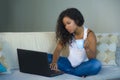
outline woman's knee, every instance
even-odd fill
[[[101,69],[101,65],[102,66],[100,61],[96,59],[92,59],[90,60],[92,65],[91,69],[93,73],[93,74],[97,74]]]
[[[49,53],[48,56],[48,62],[51,63],[52,61],[53,55]]]

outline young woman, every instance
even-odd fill
[[[59,17],[57,22],[56,31],[56,38],[58,41],[58,43],[54,52],[53,55],[48,54],[48,57],[50,64],[51,62],[50,67],[52,70],[58,70],[58,69],[66,73],[71,74],[78,76],[83,76],[94,75],[98,73],[100,71],[101,67],[101,63],[96,58],[96,37],[93,31],[84,26],[84,19],[81,13],[78,9],[74,8],[69,8],[65,10],[59,15]],[[69,52],[70,52],[68,57],[61,57],[60,54],[61,50],[65,47],[67,46],[65,45],[69,45]]]

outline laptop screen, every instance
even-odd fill
[[[48,62],[47,53],[43,52],[34,51],[21,49],[17,49],[18,56],[19,66],[20,71],[22,72],[34,74],[38,74],[40,75],[43,74],[41,75],[49,73],[49,66]]]

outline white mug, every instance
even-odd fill
[[[80,49],[83,49],[84,47],[84,40],[82,39],[78,40],[76,40],[77,47]]]

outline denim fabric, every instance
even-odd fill
[[[96,59],[91,59],[87,61],[82,63],[78,66],[76,67],[72,67],[69,61],[66,57],[59,57],[57,64],[58,64],[58,69],[66,73],[78,76],[86,76],[93,75],[97,74],[100,70],[101,69],[101,65],[100,61],[99,61]],[[52,54],[48,54],[48,60],[50,64],[52,60],[52,58],[53,55]]]

